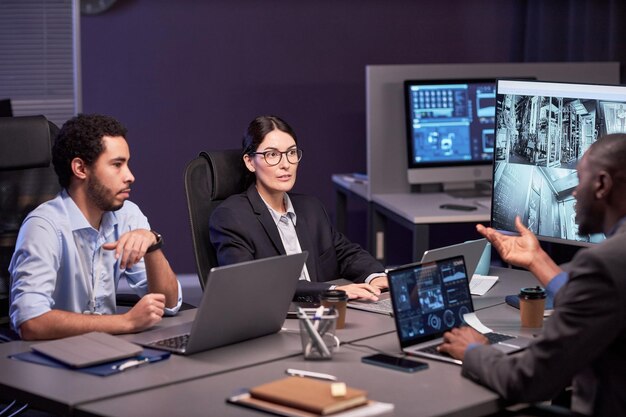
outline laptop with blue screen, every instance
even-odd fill
[[[393,270],[388,273],[393,312],[398,336],[402,350],[407,354],[459,364],[460,361],[437,351],[436,347],[442,343],[442,335],[451,329],[465,324],[464,315],[474,311],[469,285],[469,280],[463,255],[429,262],[413,264]],[[507,353],[511,353],[525,348],[531,339],[495,333],[484,334],[495,347]]]

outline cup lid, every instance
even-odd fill
[[[326,300],[343,301],[348,299],[347,293],[342,290],[338,290],[334,289],[336,290],[328,290],[323,292],[320,296],[321,300]]]
[[[537,287],[531,287],[521,288],[519,296],[526,299],[541,299],[546,297],[546,294],[544,289],[539,286],[535,286]]]

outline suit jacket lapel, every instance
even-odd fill
[[[299,207],[297,202],[295,202],[292,196],[291,201],[297,216],[296,226],[295,228],[302,251],[308,251],[309,255],[306,260],[306,264],[309,275],[312,282],[318,282],[318,274],[316,268],[316,254],[315,247],[311,239],[313,227],[307,223],[307,219],[303,214],[304,211]]]
[[[276,225],[267,207],[256,189],[254,184],[247,189],[247,196],[253,209],[258,219],[278,253],[284,255],[286,253]]]

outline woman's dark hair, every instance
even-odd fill
[[[93,164],[104,150],[102,140],[103,136],[121,136],[125,138],[128,130],[112,117],[94,114],[81,114],[65,122],[57,137],[52,150],[52,158],[55,171],[58,177],[59,183],[63,188],[68,188],[73,174],[70,162],[75,158],[80,158],[89,166]]]
[[[290,135],[297,144],[297,138],[295,133],[289,124],[277,116],[258,116],[250,123],[243,137],[242,145],[243,155],[247,155],[251,153],[256,152],[259,146],[267,134],[274,130],[279,130]]]

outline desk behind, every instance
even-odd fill
[[[369,241],[375,242],[373,253],[377,259],[386,265],[386,221],[393,221],[410,231],[412,235],[412,261],[420,260],[425,250],[429,250],[430,234],[430,225],[446,223],[473,223],[486,222],[490,220],[490,204],[483,199],[463,199],[455,198],[445,193],[412,193],[378,194],[372,195],[370,220],[371,224]],[[474,211],[467,211],[444,209],[439,207],[445,204],[462,205],[476,207]],[[460,236],[457,242],[453,239],[450,243],[459,243],[464,239]]]

